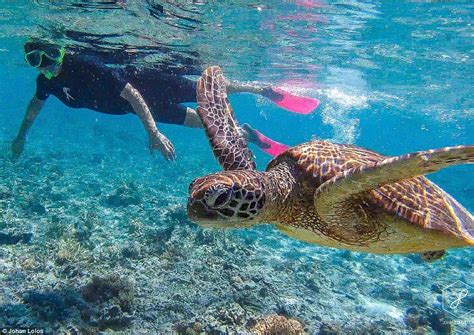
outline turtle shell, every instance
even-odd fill
[[[387,211],[423,228],[438,230],[452,235],[474,245],[474,219],[470,213],[452,197],[435,184],[425,177],[421,176],[383,185],[363,194],[364,200],[381,207]],[[346,170],[363,165],[372,164],[383,160],[387,157],[366,149],[352,145],[336,144],[325,141],[312,141],[290,148],[272,160],[267,167],[267,171],[284,161],[291,161],[300,173],[300,182],[302,187],[312,194],[319,186],[339,173]]]

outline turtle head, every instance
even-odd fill
[[[222,228],[239,227],[247,227],[259,222],[258,218],[265,203],[265,197],[264,186],[260,177],[261,173],[255,171],[239,170],[237,171],[227,171],[214,174],[194,180],[189,188],[188,206],[187,209],[189,218],[193,221],[205,227],[218,227]]]

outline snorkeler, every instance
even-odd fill
[[[195,128],[202,128],[201,120],[195,110],[181,104],[196,101],[196,82],[181,76],[164,73],[156,68],[139,68],[132,66],[121,68],[109,67],[96,57],[66,52],[64,47],[41,41],[29,41],[24,46],[26,62],[41,72],[37,77],[35,95],[31,100],[17,135],[12,144],[13,157],[18,158],[22,153],[28,131],[34,122],[49,95],[53,95],[66,105],[73,108],[85,108],[106,114],[121,115],[133,113],[139,117],[148,134],[150,151],[159,150],[168,161],[176,158],[174,147],[169,139],[158,130],[156,123],[164,123],[182,125]],[[320,102],[315,99],[295,96],[287,92],[269,87],[257,87],[232,83],[228,88],[229,93],[246,92],[265,96],[283,108],[297,113],[306,114],[314,110]],[[269,154],[274,155],[284,150],[286,146],[271,140],[247,125],[241,128],[247,140],[257,145]]]

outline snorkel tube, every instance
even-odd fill
[[[56,64],[54,66],[50,66],[47,71],[44,72],[44,76],[49,80],[55,76],[57,71],[61,66],[65,55],[65,48],[63,47],[61,47],[59,56],[56,60]]]
[[[59,73],[59,70],[66,54],[65,47],[61,45],[47,41],[31,39],[24,44],[25,60],[28,64],[43,73],[46,78],[50,79]]]

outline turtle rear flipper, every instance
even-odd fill
[[[446,251],[444,250],[438,250],[436,251],[430,251],[422,253],[420,255],[423,261],[430,262],[432,262],[440,259],[445,255]]]
[[[206,69],[198,81],[197,86],[197,96],[198,106],[197,111],[200,117],[214,154],[220,164],[224,170],[255,170],[256,166],[254,161],[252,152],[248,149],[246,141],[242,133],[234,116],[232,108],[228,100],[225,81],[221,68],[217,66],[213,66]]]
[[[367,199],[371,202],[382,207],[388,212],[396,215],[424,228],[436,229],[453,235],[469,244],[474,245],[474,219],[470,213],[452,197],[421,175],[433,172],[448,166],[469,163],[474,163],[474,146],[458,146],[420,152],[389,158],[343,171],[321,185],[315,192],[314,199],[315,209],[324,221],[337,224],[341,217],[347,220],[360,219],[361,212],[354,210],[353,201]]]

